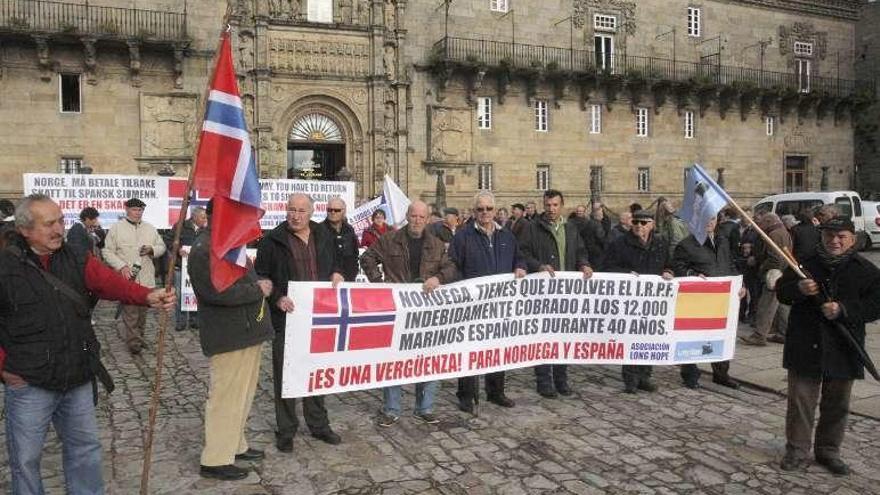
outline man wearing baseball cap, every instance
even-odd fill
[[[849,468],[840,457],[840,447],[845,433],[853,380],[864,378],[864,366],[851,346],[841,335],[840,331],[848,331],[859,345],[865,346],[865,324],[880,318],[880,269],[857,253],[855,229],[852,221],[846,216],[837,216],[820,225],[821,241],[815,254],[801,263],[808,278],[800,279],[790,267],[786,270],[777,285],[777,297],[781,303],[791,305],[787,337],[784,344],[783,365],[788,371],[788,405],[786,419],[786,452],[781,464],[783,471],[803,470],[807,465],[811,444],[815,461],[839,477],[849,473]],[[815,413],[818,404],[819,416],[813,441]]]

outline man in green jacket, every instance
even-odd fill
[[[218,293],[211,282],[210,267],[210,249],[211,233],[210,225],[198,235],[189,256],[188,271],[199,306],[199,333],[203,353],[210,358],[210,382],[205,414],[205,445],[202,452],[200,474],[205,477],[227,480],[241,479],[247,476],[248,470],[234,465],[234,461],[260,461],[264,456],[264,452],[249,448],[243,433],[254,396],[259,374],[263,342],[273,339],[274,334],[266,298],[272,291],[272,281],[258,278],[251,263],[246,274],[224,291]],[[208,212],[210,222],[211,207],[209,203]]]

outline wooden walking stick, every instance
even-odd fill
[[[146,436],[144,444],[144,455],[139,495],[147,495],[149,491],[149,485],[152,449],[154,437],[154,429],[158,410],[161,387],[162,372],[164,361],[165,336],[170,315],[170,311],[164,311],[160,313],[159,329],[157,336],[156,363],[154,385],[152,390]],[[200,124],[193,151],[186,189],[174,229],[174,236],[165,281],[165,289],[167,293],[173,291],[174,271],[180,249],[180,239],[183,226],[188,211],[193,190],[193,185],[197,156],[201,139],[201,126]],[[210,78],[202,97],[198,117],[203,120],[211,87]],[[220,52],[221,37],[214,54],[212,64],[215,73]],[[224,30],[230,30],[228,20],[232,12],[228,5],[223,21]]]

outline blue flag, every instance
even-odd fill
[[[701,245],[707,239],[706,226],[731,200],[729,196],[722,187],[718,185],[700,165],[695,164],[686,172],[684,184],[684,200],[680,212],[680,216],[696,239]]]

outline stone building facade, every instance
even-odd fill
[[[867,84],[855,81],[853,57],[859,0],[551,0],[231,0],[228,5],[238,74],[262,177],[353,178],[362,199],[379,193],[383,176],[391,175],[409,194],[437,204],[465,206],[478,188],[491,188],[505,203],[535,199],[549,186],[574,197],[599,196],[613,206],[681,194],[683,168],[696,161],[718,174],[733,194],[746,200],[787,189],[850,188],[854,181],[853,113],[864,106]],[[0,104],[0,147],[6,151],[0,174],[0,195],[20,195],[20,173],[89,167],[94,173],[187,173],[194,144],[200,105],[226,4],[206,1],[105,1],[112,11],[91,2],[76,15],[60,12],[54,25],[36,22],[38,6],[57,5],[39,0],[0,0],[0,91],[7,96]],[[62,111],[74,76],[78,80],[79,111]]]

